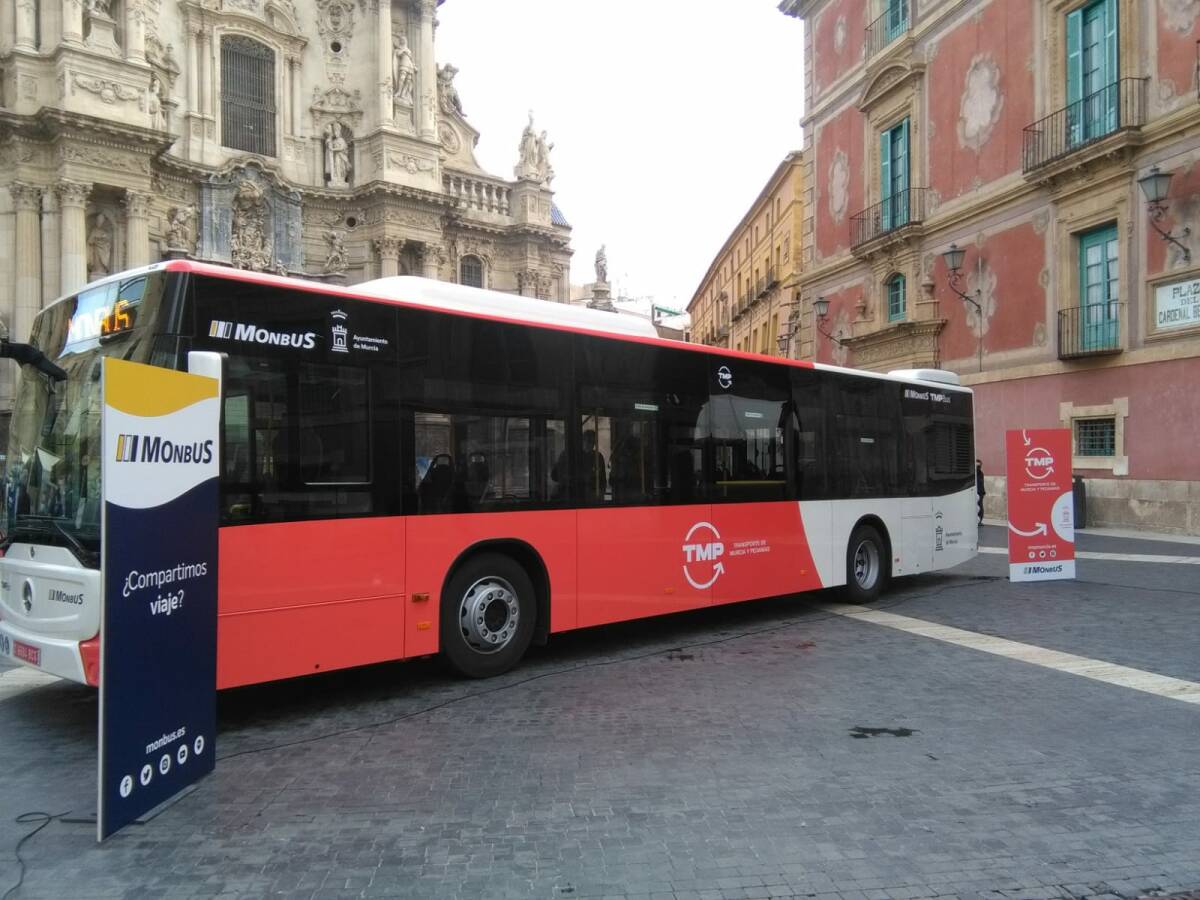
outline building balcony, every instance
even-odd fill
[[[865,58],[869,60],[894,41],[908,32],[911,25],[910,0],[893,0],[885,5],[888,7],[885,12],[869,24],[865,31]]]
[[[1124,304],[1115,300],[1058,310],[1058,358],[1071,359],[1102,355],[1109,355],[1122,352],[1121,335],[1121,323],[1124,316]]]
[[[1086,148],[1096,145],[1113,135],[1136,133],[1146,122],[1148,78],[1124,78],[1110,84],[1100,90],[1065,107],[1026,127],[1023,132],[1023,171],[1026,175],[1039,174],[1056,161],[1075,156]],[[1097,148],[1107,153],[1112,148]]]
[[[851,217],[851,251],[857,254],[868,252],[876,246],[876,242],[887,243],[880,240],[889,236],[899,237],[909,229],[922,223],[925,217],[928,188],[911,188],[888,197],[881,202]]]

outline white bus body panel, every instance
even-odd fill
[[[891,568],[893,576],[911,575],[951,568],[969,560],[977,554],[978,532],[975,489],[970,489],[938,497],[914,498],[801,501],[801,517],[813,560],[824,587],[837,587],[846,584],[846,557],[852,530],[864,517],[876,517],[882,522],[892,547]]]
[[[81,683],[87,682],[78,643],[95,637],[99,630],[101,578],[99,570],[84,567],[68,549],[60,547],[14,543],[0,561],[0,652],[7,661],[30,664],[15,656],[13,642],[18,641],[40,650],[40,670]],[[26,595],[31,599],[29,610],[25,606]]]

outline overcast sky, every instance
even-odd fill
[[[573,227],[571,282],[578,284],[594,281],[594,256],[601,243],[607,244],[609,276],[617,295],[654,298],[657,303],[684,308],[718,250],[788,151],[801,148],[802,34],[800,22],[777,11],[777,0],[447,0],[438,12],[437,58],[460,69],[455,81],[468,121],[482,133],[475,153],[484,170],[512,179],[519,140],[530,110],[552,143],[555,201]]]

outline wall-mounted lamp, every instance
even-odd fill
[[[828,315],[830,301],[824,297],[818,296],[814,302],[814,308],[818,320],[816,326],[818,332],[839,346],[844,346],[845,342],[841,339],[833,335],[821,327]]]
[[[979,301],[980,290],[976,289],[974,298],[965,293],[960,289],[961,279],[961,270],[965,257],[965,250],[959,248],[954,243],[942,254],[948,271],[948,284],[952,291],[963,300],[971,304],[975,309],[979,318],[978,353],[978,361],[979,371],[982,372],[983,343],[982,345],[983,323],[982,307]]]
[[[1173,244],[1179,248],[1186,263],[1191,261],[1191,251],[1170,231],[1164,231],[1158,224],[1166,214],[1170,184],[1174,173],[1161,173],[1156,165],[1137,182],[1147,200],[1147,207],[1151,226],[1164,240]],[[1180,238],[1190,235],[1190,228],[1184,225]]]

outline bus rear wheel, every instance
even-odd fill
[[[523,567],[510,557],[499,553],[484,553],[470,559],[456,571],[447,584],[442,599],[440,614],[441,654],[453,670],[468,677],[483,678],[502,674],[517,664],[529,646],[535,630],[537,605],[532,581]]]
[[[858,603],[868,602],[877,599],[887,583],[890,572],[889,558],[886,544],[875,526],[864,524],[857,527],[852,534],[847,549],[845,597],[851,602]]]

